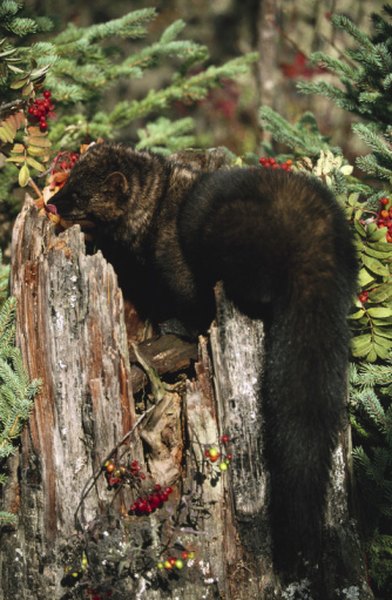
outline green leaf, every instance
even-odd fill
[[[361,258],[364,264],[369,270],[378,275],[384,276],[388,276],[389,275],[389,271],[386,266],[385,266],[378,260],[374,258],[370,257],[363,253]]]
[[[24,155],[20,156],[21,155],[17,156],[12,155],[5,160],[8,162],[13,162],[11,163],[21,164],[25,162],[25,157]]]
[[[351,339],[351,346],[352,354],[357,357],[362,357],[368,354],[372,348],[372,340],[370,334],[364,334]]]
[[[362,224],[358,221],[356,220],[354,220],[354,226],[357,232],[362,238],[366,238],[366,231]]]
[[[386,259],[390,253],[392,256],[392,244],[388,243],[385,238],[385,240],[377,243],[369,243],[369,247],[375,250],[385,253],[386,257]],[[384,229],[386,232],[385,228]]]
[[[375,230],[369,235],[369,239],[375,242],[382,240],[386,238],[387,228],[385,227],[380,227]]]
[[[373,346],[367,355],[365,359],[369,362],[375,362],[377,359],[377,353],[375,348]]]
[[[12,143],[14,140],[14,136],[10,131],[9,127],[7,127],[4,125],[0,127],[0,139],[5,143]]]
[[[358,281],[361,288],[364,288],[371,283],[375,281],[375,277],[369,273],[367,269],[363,268],[361,268],[359,274]]]
[[[371,317],[378,318],[383,318],[392,316],[392,309],[385,307],[373,307],[368,309],[368,313]]]
[[[392,283],[386,283],[376,287],[376,288],[369,292],[369,301],[372,302],[379,303],[383,302],[392,296]]]
[[[391,345],[388,338],[383,336],[381,336],[378,334],[378,330],[377,329],[377,333],[374,334],[374,341],[376,345],[381,346],[387,350],[388,351],[391,347]]]
[[[382,250],[378,250],[374,249],[370,246],[364,246],[364,251],[368,256],[381,259],[384,260],[386,259],[388,255],[384,249]]]
[[[34,156],[38,156],[36,157],[42,156],[46,156],[48,151],[47,150],[47,149],[35,146],[30,145],[27,147],[27,151],[29,155]]]
[[[378,326],[376,332],[377,330],[377,335],[387,339],[392,339],[392,328],[382,327]]]
[[[10,84],[10,88],[16,90],[24,87],[29,80],[29,77],[24,77],[26,78],[19,79],[15,81]]]
[[[366,314],[364,309],[362,308],[354,313],[350,314],[348,318],[352,320],[356,320],[361,318]]]
[[[21,187],[25,187],[27,185],[30,178],[30,173],[28,168],[26,164],[24,164],[21,168],[19,172],[18,180],[19,184]]]
[[[51,143],[47,136],[36,136],[32,135],[32,136],[27,137],[26,142],[30,145],[31,145],[44,148],[49,148],[51,145]]]
[[[46,169],[46,167],[36,160],[30,156],[26,159],[27,164],[28,164],[32,167],[41,172],[44,172]]]
[[[374,345],[374,350],[379,358],[384,360],[388,358],[389,354],[390,345],[389,343],[387,348],[385,346],[375,342]]]

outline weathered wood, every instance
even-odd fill
[[[17,477],[6,501],[11,508],[16,501],[10,495],[19,498],[18,527],[14,534],[2,538],[2,592],[4,598],[61,598],[60,580],[63,576],[62,550],[70,537],[75,535],[75,511],[80,501],[82,489],[108,453],[132,427],[135,418],[130,389],[130,374],[126,335],[122,313],[122,299],[113,269],[100,255],[85,256],[84,240],[79,228],[74,226],[56,238],[53,226],[40,215],[29,200],[19,216],[14,231],[12,292],[17,298],[17,340],[30,376],[42,379],[42,386],[28,425],[24,431],[19,455],[13,460],[18,464]],[[83,507],[83,518],[87,522],[95,518],[100,504],[109,501],[104,480],[98,480],[93,493],[86,498]],[[118,496],[118,505],[124,500]]]
[[[366,569],[355,522],[349,507],[351,484],[350,450],[351,452],[349,421],[341,432],[339,444],[334,454],[325,518],[325,538],[322,561],[317,572],[309,575],[313,580],[294,581],[282,587],[272,570],[268,518],[268,475],[263,458],[263,414],[260,393],[260,383],[263,366],[263,324],[250,319],[240,313],[225,299],[223,290],[218,287],[217,302],[217,324],[211,329],[211,348],[215,371],[215,384],[220,416],[224,428],[228,428],[238,441],[231,471],[235,520],[242,552],[252,557],[250,583],[245,584],[236,598],[267,598],[271,597],[300,598],[310,598],[309,589],[313,581],[324,590],[324,598],[345,598],[350,589],[352,597],[364,600],[374,598],[367,581]]]
[[[13,292],[18,300],[18,340],[30,376],[42,378],[42,388],[19,449],[10,464],[10,484],[2,504],[19,516],[17,529],[1,534],[1,567],[0,600],[19,598],[23,600],[86,598],[88,590],[117,599],[159,600],[166,598],[245,600],[306,597],[307,582],[294,582],[283,591],[272,569],[268,521],[268,478],[263,459],[263,426],[260,381],[263,359],[263,326],[239,314],[218,291],[218,316],[208,338],[201,338],[193,378],[181,382],[180,387],[162,387],[155,397],[143,398],[145,414],[136,415],[132,396],[127,333],[140,340],[140,321],[132,322],[133,309],[129,309],[126,328],[122,298],[113,270],[99,253],[88,257],[78,226],[56,236],[53,226],[28,201],[15,225],[13,256]],[[354,524],[350,520],[348,501],[349,480],[347,432],[342,432],[342,441],[336,452],[326,518],[327,538],[322,575],[328,599],[347,597],[346,588],[358,600],[370,599]],[[104,459],[130,431],[125,443],[113,455],[115,461],[138,459],[148,479],[174,488],[169,501],[150,516],[127,516],[127,510],[146,484],[141,481],[109,491],[102,475],[96,477]],[[138,346],[139,355],[163,373],[177,370],[183,359],[188,370],[191,351],[169,335],[161,341],[147,340]],[[194,553],[183,570],[157,569],[157,562],[186,549]],[[77,558],[75,587],[67,587],[72,575],[64,576],[64,567]],[[215,447],[222,455],[213,463],[205,453]],[[227,445],[219,440],[224,433],[232,439]],[[225,455],[234,454],[226,470]],[[88,566],[80,567],[83,555]]]
[[[197,358],[197,343],[184,340],[174,335],[168,334],[157,338],[149,339],[139,343],[139,348],[145,358],[151,366],[155,368],[158,374],[174,374],[186,371]],[[148,383],[148,379],[144,371],[134,363],[131,370],[132,389],[135,394],[145,387]],[[130,347],[130,359],[132,363],[136,361],[134,353]]]

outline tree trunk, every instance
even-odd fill
[[[18,301],[17,336],[30,377],[40,377],[43,383],[17,453],[10,462],[10,481],[3,499],[4,509],[18,514],[18,527],[1,533],[1,600],[25,600],[85,598],[139,599],[182,598],[188,600],[213,599],[308,598],[306,581],[294,582],[283,591],[271,566],[267,503],[268,479],[262,452],[262,418],[258,385],[263,359],[263,326],[236,312],[217,288],[218,315],[208,338],[200,337],[198,348],[173,337],[147,340],[131,350],[140,367],[130,366],[123,302],[114,271],[100,254],[86,255],[83,236],[77,225],[57,236],[53,225],[39,214],[31,201],[27,201],[15,225],[13,243],[12,290]],[[348,429],[336,451],[325,524],[329,533],[324,553],[326,598],[372,598],[367,585],[357,535],[348,510],[349,464]],[[128,311],[132,319],[127,331],[139,332],[134,311]],[[156,371],[173,383],[162,386]],[[175,374],[185,369],[188,378],[176,378]],[[154,493],[157,498],[162,507],[154,508]]]

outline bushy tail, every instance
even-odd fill
[[[312,292],[307,291],[284,306],[275,306],[270,328],[267,333],[266,346],[266,367],[264,377],[265,450],[270,476],[270,494],[271,520],[274,562],[277,569],[285,573],[296,572],[298,566],[305,559],[315,565],[320,555],[325,498],[330,474],[332,453],[336,445],[343,412],[346,390],[346,371],[348,355],[348,330],[346,322],[347,298],[341,306],[338,298],[318,295],[312,298]]]

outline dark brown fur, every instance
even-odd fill
[[[176,317],[195,329],[206,328],[214,315],[213,284],[222,279],[227,294],[242,311],[254,318],[264,318],[266,327],[266,366],[263,378],[263,408],[266,420],[264,446],[271,477],[271,518],[275,565],[284,573],[294,573],[301,557],[315,563],[319,558],[325,497],[333,450],[336,444],[345,399],[348,334],[346,316],[355,288],[357,269],[355,253],[345,218],[331,193],[317,181],[308,177],[263,168],[235,169],[206,173],[145,153],[140,153],[118,145],[96,145],[76,164],[66,185],[53,200],[62,217],[73,220],[88,219],[95,223],[96,241],[117,270],[123,290],[137,303],[141,312],[156,321]]]

